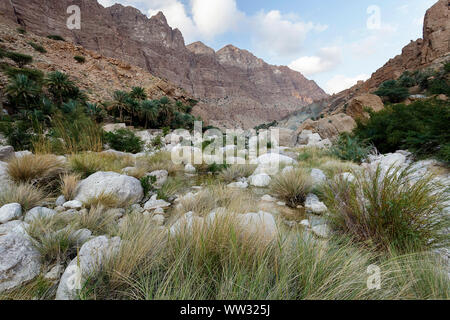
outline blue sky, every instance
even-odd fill
[[[163,10],[171,27],[180,29],[184,35],[186,44],[200,40],[217,51],[229,43],[250,51],[270,64],[286,65],[314,80],[328,93],[338,92],[351,86],[358,80],[364,80],[391,58],[400,53],[402,48],[411,41],[422,36],[423,18],[426,10],[438,0],[264,0],[263,0],[99,0],[105,7],[117,3],[136,7],[149,16]]]

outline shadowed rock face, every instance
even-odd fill
[[[303,75],[288,68],[269,65],[249,52],[230,45],[216,52],[199,41],[186,47],[181,31],[170,28],[162,12],[149,19],[137,9],[120,5],[104,8],[94,0],[0,0],[0,11],[4,18],[17,22],[39,35],[57,34],[77,44],[106,56],[117,58],[132,64],[146,69],[155,75],[168,80],[207,103],[208,107],[204,112],[213,124],[225,126],[240,126],[247,127],[281,118],[289,113],[320,99],[328,97],[314,81],[307,80]],[[65,23],[69,15],[65,12],[70,5],[78,5],[81,9],[81,30],[69,30]]]

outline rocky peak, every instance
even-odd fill
[[[266,63],[263,60],[258,58],[248,51],[243,49],[238,48],[232,45],[228,45],[218,51],[217,50],[217,55],[220,62],[225,65],[238,66],[246,68],[250,68],[261,67]]]
[[[191,52],[195,54],[202,55],[215,55],[215,53],[214,49],[210,48],[200,41],[197,41],[187,46],[187,49]]]

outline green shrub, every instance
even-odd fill
[[[30,41],[30,42],[27,43],[37,51],[41,53],[47,53],[47,51],[43,46],[36,43]]]
[[[77,62],[83,64],[81,63],[85,63],[86,59],[85,57],[81,56],[74,56],[74,58]]]
[[[380,86],[376,92],[375,90],[375,94],[381,97],[385,97],[390,101],[388,102],[396,103],[404,101],[409,95],[409,94],[408,90],[400,85],[397,81],[393,80],[390,80],[385,82],[381,85]]]
[[[412,248],[421,249],[448,245],[449,237],[442,231],[449,226],[449,217],[443,214],[444,204],[449,198],[440,187],[433,183],[431,176],[422,176],[417,180],[411,180],[412,169],[391,168],[385,172],[379,166],[377,169],[363,172],[353,172],[356,182],[349,182],[343,179],[336,179],[329,182],[324,188],[325,201],[330,213],[329,217],[333,227],[338,231],[349,235],[356,240],[386,250],[394,248],[402,253]]]
[[[58,35],[48,35],[47,38],[54,40],[60,41],[64,41],[66,40],[62,37]]]
[[[450,142],[450,132],[447,127],[450,122],[450,106],[448,102],[431,99],[426,100],[419,100],[407,106],[403,104],[388,106],[378,112],[371,112],[371,116],[369,120],[365,121],[357,121],[357,126],[354,131],[355,136],[361,141],[366,141],[374,146],[382,153],[394,152],[400,149],[407,149],[421,157],[428,156],[434,156],[445,161],[450,162],[450,157],[448,153]]]
[[[272,179],[270,186],[271,193],[277,196],[284,201],[290,206],[294,208],[298,205],[303,205],[307,195],[312,189],[312,183],[311,176],[306,170],[302,169],[296,169],[279,175]]]
[[[143,189],[144,193],[144,197],[146,197],[150,191],[154,190],[154,186],[153,186],[156,181],[157,180],[155,176],[145,176],[140,179],[141,185]]]
[[[443,79],[436,79],[432,80],[429,86],[429,93],[434,94],[444,94],[450,97],[450,86],[449,81],[446,81],[448,80],[441,78]]]
[[[32,56],[27,55],[25,54],[14,52],[7,52],[6,55],[9,59],[13,60],[18,66],[20,68],[24,67],[25,65],[30,64],[33,60]]]
[[[119,151],[134,153],[138,153],[142,151],[143,145],[143,141],[133,133],[133,131],[126,129],[120,129],[113,132],[109,132],[105,134],[106,141],[110,146],[112,148]]]
[[[444,65],[444,69],[445,73],[450,73],[450,62],[449,62]]]
[[[44,74],[41,70],[25,68],[18,68],[10,66],[4,66],[3,69],[6,75],[11,78],[15,78],[17,75],[22,74],[28,77],[29,79],[38,83],[42,83],[44,78]]]
[[[347,133],[342,133],[339,137],[336,142],[334,142],[330,150],[331,154],[337,157],[342,160],[360,162],[367,157],[367,156],[372,149],[372,147]]]
[[[16,29],[18,33],[22,34],[26,34],[27,32],[23,27],[19,27]]]
[[[4,134],[7,139],[9,145],[13,146],[15,150],[30,150],[32,143],[31,144],[32,139],[32,135],[29,122],[20,120],[12,122],[0,122],[0,131]]]

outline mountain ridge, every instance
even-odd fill
[[[313,102],[329,96],[314,82],[306,78],[301,74],[286,67],[269,65],[248,51],[228,45],[214,53],[198,43],[186,45],[182,33],[177,29],[173,29],[167,24],[167,20],[161,12],[149,18],[135,8],[118,4],[105,8],[95,0],[49,0],[42,4],[37,0],[0,0],[0,12],[5,17],[40,35],[57,34],[70,41],[108,57],[116,58],[146,69],[151,73],[161,78],[168,80],[204,102],[208,106],[205,112],[209,117],[210,122],[220,127],[238,127],[249,128],[261,123],[276,120]],[[66,26],[67,15],[66,10],[69,5],[77,5],[81,8],[82,24],[81,30],[69,30]]]

